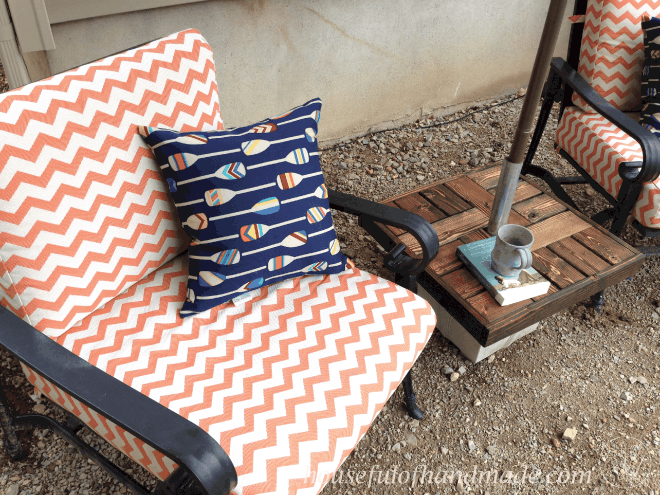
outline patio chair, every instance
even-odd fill
[[[183,231],[157,163],[137,132],[137,125],[164,126],[182,131],[222,129],[212,50],[196,30],[187,30],[0,95],[0,345],[18,358],[29,382],[68,415],[66,425],[40,414],[14,416],[0,388],[0,422],[9,456],[19,460],[25,453],[15,430],[42,427],[56,431],[135,493],[151,493],[75,434],[84,424],[160,479],[155,494],[317,493],[347,457],[403,379],[407,413],[420,418],[409,371],[435,328],[435,317],[428,303],[414,294],[416,276],[437,253],[438,239],[430,224],[417,215],[330,190],[330,207],[356,216],[366,229],[377,233],[376,221],[409,231],[424,246],[422,259],[411,259],[393,245],[385,263],[396,275],[398,285],[349,266],[339,274],[304,276],[260,289],[257,296],[240,307],[231,302],[182,320],[178,312],[186,296],[188,238]]]
[[[544,92],[540,114],[521,173],[541,177],[559,198],[573,206],[573,202],[561,185],[587,183],[613,206],[594,215],[593,220],[602,225],[611,220],[610,231],[619,237],[627,220],[643,237],[660,237],[660,143],[657,136],[638,123],[641,100],[641,78],[644,54],[642,15],[660,16],[660,2],[653,0],[576,0],[567,59],[553,58]],[[568,177],[554,177],[550,171],[532,163],[555,100],[561,102],[556,138],[556,148],[559,154],[570,163],[580,175]],[[656,250],[642,247],[637,248],[649,254]]]

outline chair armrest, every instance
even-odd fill
[[[595,90],[563,59],[557,57],[552,59],[551,70],[558,74],[564,82],[570,86],[573,90],[597,112],[616,125],[639,143],[642,149],[643,157],[642,167],[639,173],[633,180],[644,183],[656,180],[660,174],[660,139],[650,131],[633,120],[608,102]]]
[[[397,268],[397,272],[405,272],[411,275],[415,275],[422,272],[431,261],[436,257],[439,247],[439,242],[437,234],[429,222],[418,215],[404,210],[361,198],[348,194],[329,189],[329,200],[331,208],[347,213],[358,216],[362,222],[378,222],[399,228],[408,232],[418,241],[422,249],[422,259],[411,259]]]
[[[219,444],[206,432],[194,424],[77,356],[43,334],[5,308],[0,307],[0,344],[26,365],[96,411],[171,458],[192,475],[208,495],[227,495],[237,484],[237,475],[231,460]]]

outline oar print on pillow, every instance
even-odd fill
[[[180,133],[171,129],[147,127],[140,127],[139,132],[154,154],[176,205],[183,227],[194,240],[189,247],[190,269],[188,284],[188,298],[181,310],[181,317],[197,314],[268,285],[299,276],[338,273],[347,268],[347,260],[341,253],[329,210],[328,193],[320,166],[317,145],[318,123],[321,111],[321,100],[314,99],[288,112],[245,127],[215,132],[200,132]]]

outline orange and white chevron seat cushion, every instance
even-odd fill
[[[181,130],[222,129],[212,50],[196,30],[188,30],[0,95],[0,303],[46,334],[55,337],[185,249],[188,241],[182,230],[155,160],[137,132],[137,125],[166,126]]]
[[[36,391],[44,395],[63,408],[77,417],[100,436],[109,442],[120,451],[138,463],[161,480],[165,480],[178,466],[175,462],[130,433],[79,401],[44,377],[35,372],[21,362],[23,371],[29,382],[34,386]]]
[[[428,302],[395,284],[354,268],[335,274],[305,276],[255,290],[249,300],[221,305],[193,318],[180,319],[179,310],[186,297],[188,258],[181,254],[84,319],[56,340],[65,348],[204,429],[225,448],[239,474],[238,494],[315,494],[322,488],[360,439],[421,352],[435,327],[436,318]],[[154,474],[163,476],[162,460]]]
[[[621,162],[642,161],[643,157],[641,148],[637,142],[604,117],[594,113],[587,113],[576,107],[567,107],[559,123],[556,136],[557,145],[564,150],[610,194],[616,198],[622,181],[617,172]],[[643,225],[650,228],[660,228],[660,177],[653,182],[644,184],[633,211],[634,217]],[[629,114],[636,121],[639,114]]]
[[[643,33],[641,25],[643,15],[656,16],[660,15],[660,0],[589,0],[584,21],[584,29],[581,43],[578,73],[611,104],[622,111],[632,111],[641,103],[641,77],[644,58]],[[593,110],[575,93],[572,102],[587,111]]]

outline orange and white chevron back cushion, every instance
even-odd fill
[[[162,126],[184,131],[222,129],[212,50],[198,31],[186,30],[156,41],[0,95],[0,303],[49,336],[57,338],[76,323],[187,248],[187,241],[153,155],[137,132],[137,125]]]
[[[611,104],[622,111],[631,111],[641,103],[641,76],[644,57],[643,34],[641,24],[643,15],[656,16],[660,15],[660,0],[589,0],[585,17],[578,69],[578,73]],[[587,112],[594,110],[574,93],[572,102]]]

